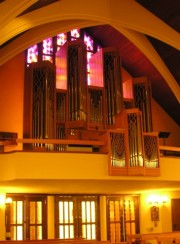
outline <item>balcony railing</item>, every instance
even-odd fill
[[[180,148],[175,147],[159,146],[158,143],[158,134],[151,132],[143,133],[143,149],[141,159],[139,155],[133,155],[137,158],[135,160],[139,161],[137,165],[131,164],[127,134],[126,130],[120,129],[110,129],[105,131],[94,131],[68,130],[65,134],[67,139],[24,139],[16,138],[18,133],[10,134],[6,133],[1,134],[0,143],[0,153],[4,153],[7,146],[17,145],[20,144],[25,145],[29,145],[28,151],[47,152],[75,152],[79,153],[83,152],[92,153],[100,153],[108,155],[108,165],[109,175],[114,176],[124,176],[128,175],[145,176],[160,176],[160,156],[171,156],[180,157]],[[4,136],[8,134],[8,138]]]

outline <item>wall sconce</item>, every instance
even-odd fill
[[[149,205],[150,204],[152,206],[156,206],[162,204],[164,204],[168,202],[168,197],[166,196],[150,196],[147,201]]]
[[[5,203],[8,204],[8,203],[12,203],[12,198],[8,197],[8,199],[7,197]]]
[[[148,203],[149,204],[153,206],[157,206],[160,202],[160,197],[158,196],[151,196],[150,198],[149,196]]]
[[[167,203],[168,201],[168,197],[167,196],[163,196],[161,199],[163,204]]]

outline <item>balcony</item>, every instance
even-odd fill
[[[83,179],[106,180],[119,179],[128,180],[131,175],[131,179],[142,180],[142,176],[147,176],[146,179],[154,179],[154,176],[158,176],[158,180],[175,180],[179,181],[179,175],[176,173],[179,172],[179,161],[180,149],[173,147],[158,146],[157,141],[157,135],[153,133],[143,133],[144,150],[141,161],[138,162],[138,156],[136,159],[139,165],[131,165],[131,161],[128,152],[125,130],[109,130],[106,132],[97,132],[97,138],[91,133],[89,134],[95,138],[94,140],[81,132],[81,139],[66,139],[62,140],[44,139],[33,139],[1,138],[0,142],[1,154],[0,152],[1,169],[0,180],[34,179]],[[30,150],[16,150],[19,144],[27,144],[31,145]],[[170,159],[172,163],[168,163]],[[8,150],[6,151],[7,146]]]

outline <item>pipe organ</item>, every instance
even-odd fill
[[[64,85],[67,89],[67,101],[66,99],[67,107],[66,124],[67,128],[87,128],[87,101],[86,97],[87,93],[86,57],[86,46],[82,40],[76,40],[78,41],[66,42],[59,50],[56,55],[56,60],[61,60],[56,63],[60,65],[56,68],[64,71],[64,76],[62,80],[60,78],[60,82],[65,83]]]
[[[100,51],[95,54],[94,54],[90,60],[90,80],[92,85],[103,87],[104,90],[105,114],[104,113],[106,126],[108,128],[114,128],[115,126],[115,116],[121,112],[123,107],[122,83],[120,69],[121,71],[120,61],[120,57],[117,48],[113,48],[109,47],[111,48],[103,48],[99,50]]]
[[[146,77],[142,77],[138,78],[134,78],[133,80],[133,84],[134,102],[134,107],[139,108],[139,109],[142,113],[142,117],[143,129],[144,132],[152,132],[153,130],[152,124],[152,120],[151,101],[151,89],[150,84]]]
[[[55,76],[55,70],[54,65],[47,61],[37,63],[31,63],[26,71],[25,89],[24,108],[24,138],[49,139],[53,139],[55,136]],[[41,145],[34,145],[37,146],[43,146]]]
[[[88,129],[96,129],[94,130],[101,129],[105,129],[106,125],[105,120],[105,100],[104,89],[100,87],[96,87],[90,86],[88,88],[87,100],[88,98]]]
[[[67,41],[56,54],[56,66],[47,61],[32,64],[27,68],[25,84],[24,117],[24,138],[44,138],[65,139],[82,140],[82,145],[84,140],[98,140],[102,139],[107,141],[107,145],[102,151],[108,153],[108,169],[109,175],[152,175],[156,176],[160,174],[159,167],[158,140],[158,135],[152,133],[151,102],[151,91],[149,81],[144,77],[132,79],[123,87],[121,76],[121,66],[119,52],[116,48],[102,48],[96,53],[92,55],[89,64],[90,80],[87,81],[87,57],[86,46],[82,40]],[[62,144],[58,144],[52,148],[57,151],[66,151],[68,145]],[[131,94],[131,98],[125,99],[122,93],[127,94]],[[126,89],[131,87],[132,91],[126,91]],[[56,92],[55,89],[55,81],[56,83]]]

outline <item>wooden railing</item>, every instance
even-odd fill
[[[147,234],[143,234],[127,235],[127,241],[129,244],[136,243],[144,244],[144,243],[152,241],[156,241],[157,244],[163,244],[163,242],[173,243],[178,244],[180,243],[180,232],[165,232],[163,233],[157,233]]]
[[[180,157],[180,147],[163,146],[159,146],[160,154],[160,156],[167,156]]]
[[[0,130],[0,141],[3,140],[8,140],[17,139],[18,135],[18,133],[12,132],[3,132],[5,131],[1,132]]]
[[[141,175],[148,176],[159,176],[160,174],[159,155],[161,150],[171,150],[177,153],[177,155],[180,154],[180,148],[172,147],[163,147],[158,145],[158,137],[157,133],[143,133],[143,149],[141,153],[137,158],[139,165],[131,165],[129,158],[130,153],[129,148],[127,133],[125,129],[114,129],[91,131],[93,130],[80,130],[70,129],[65,131],[65,139],[36,139],[4,138],[0,139],[0,153],[4,153],[4,150],[6,146],[22,144],[22,151],[53,152],[75,152],[79,153],[83,152],[94,153],[99,153],[108,154],[108,163],[109,175],[118,176],[132,175],[141,176]]]
[[[4,151],[4,147],[7,146],[16,145],[16,140],[18,136],[18,134],[13,132],[6,132],[2,131],[4,132],[0,132],[0,153],[3,153]]]
[[[47,152],[51,151],[56,152],[67,152],[73,151],[73,147],[76,147],[78,153],[79,152],[83,152],[87,151],[90,152],[94,152],[107,153],[107,147],[106,132],[104,131],[95,131],[81,130],[69,129],[65,131],[65,138],[55,139],[39,139],[27,138],[11,138],[7,137],[7,138],[4,137],[0,138],[0,153],[3,153],[6,146],[22,144],[22,150],[25,151],[42,151]],[[86,149],[91,147],[91,151]],[[13,147],[12,150],[14,149]]]

